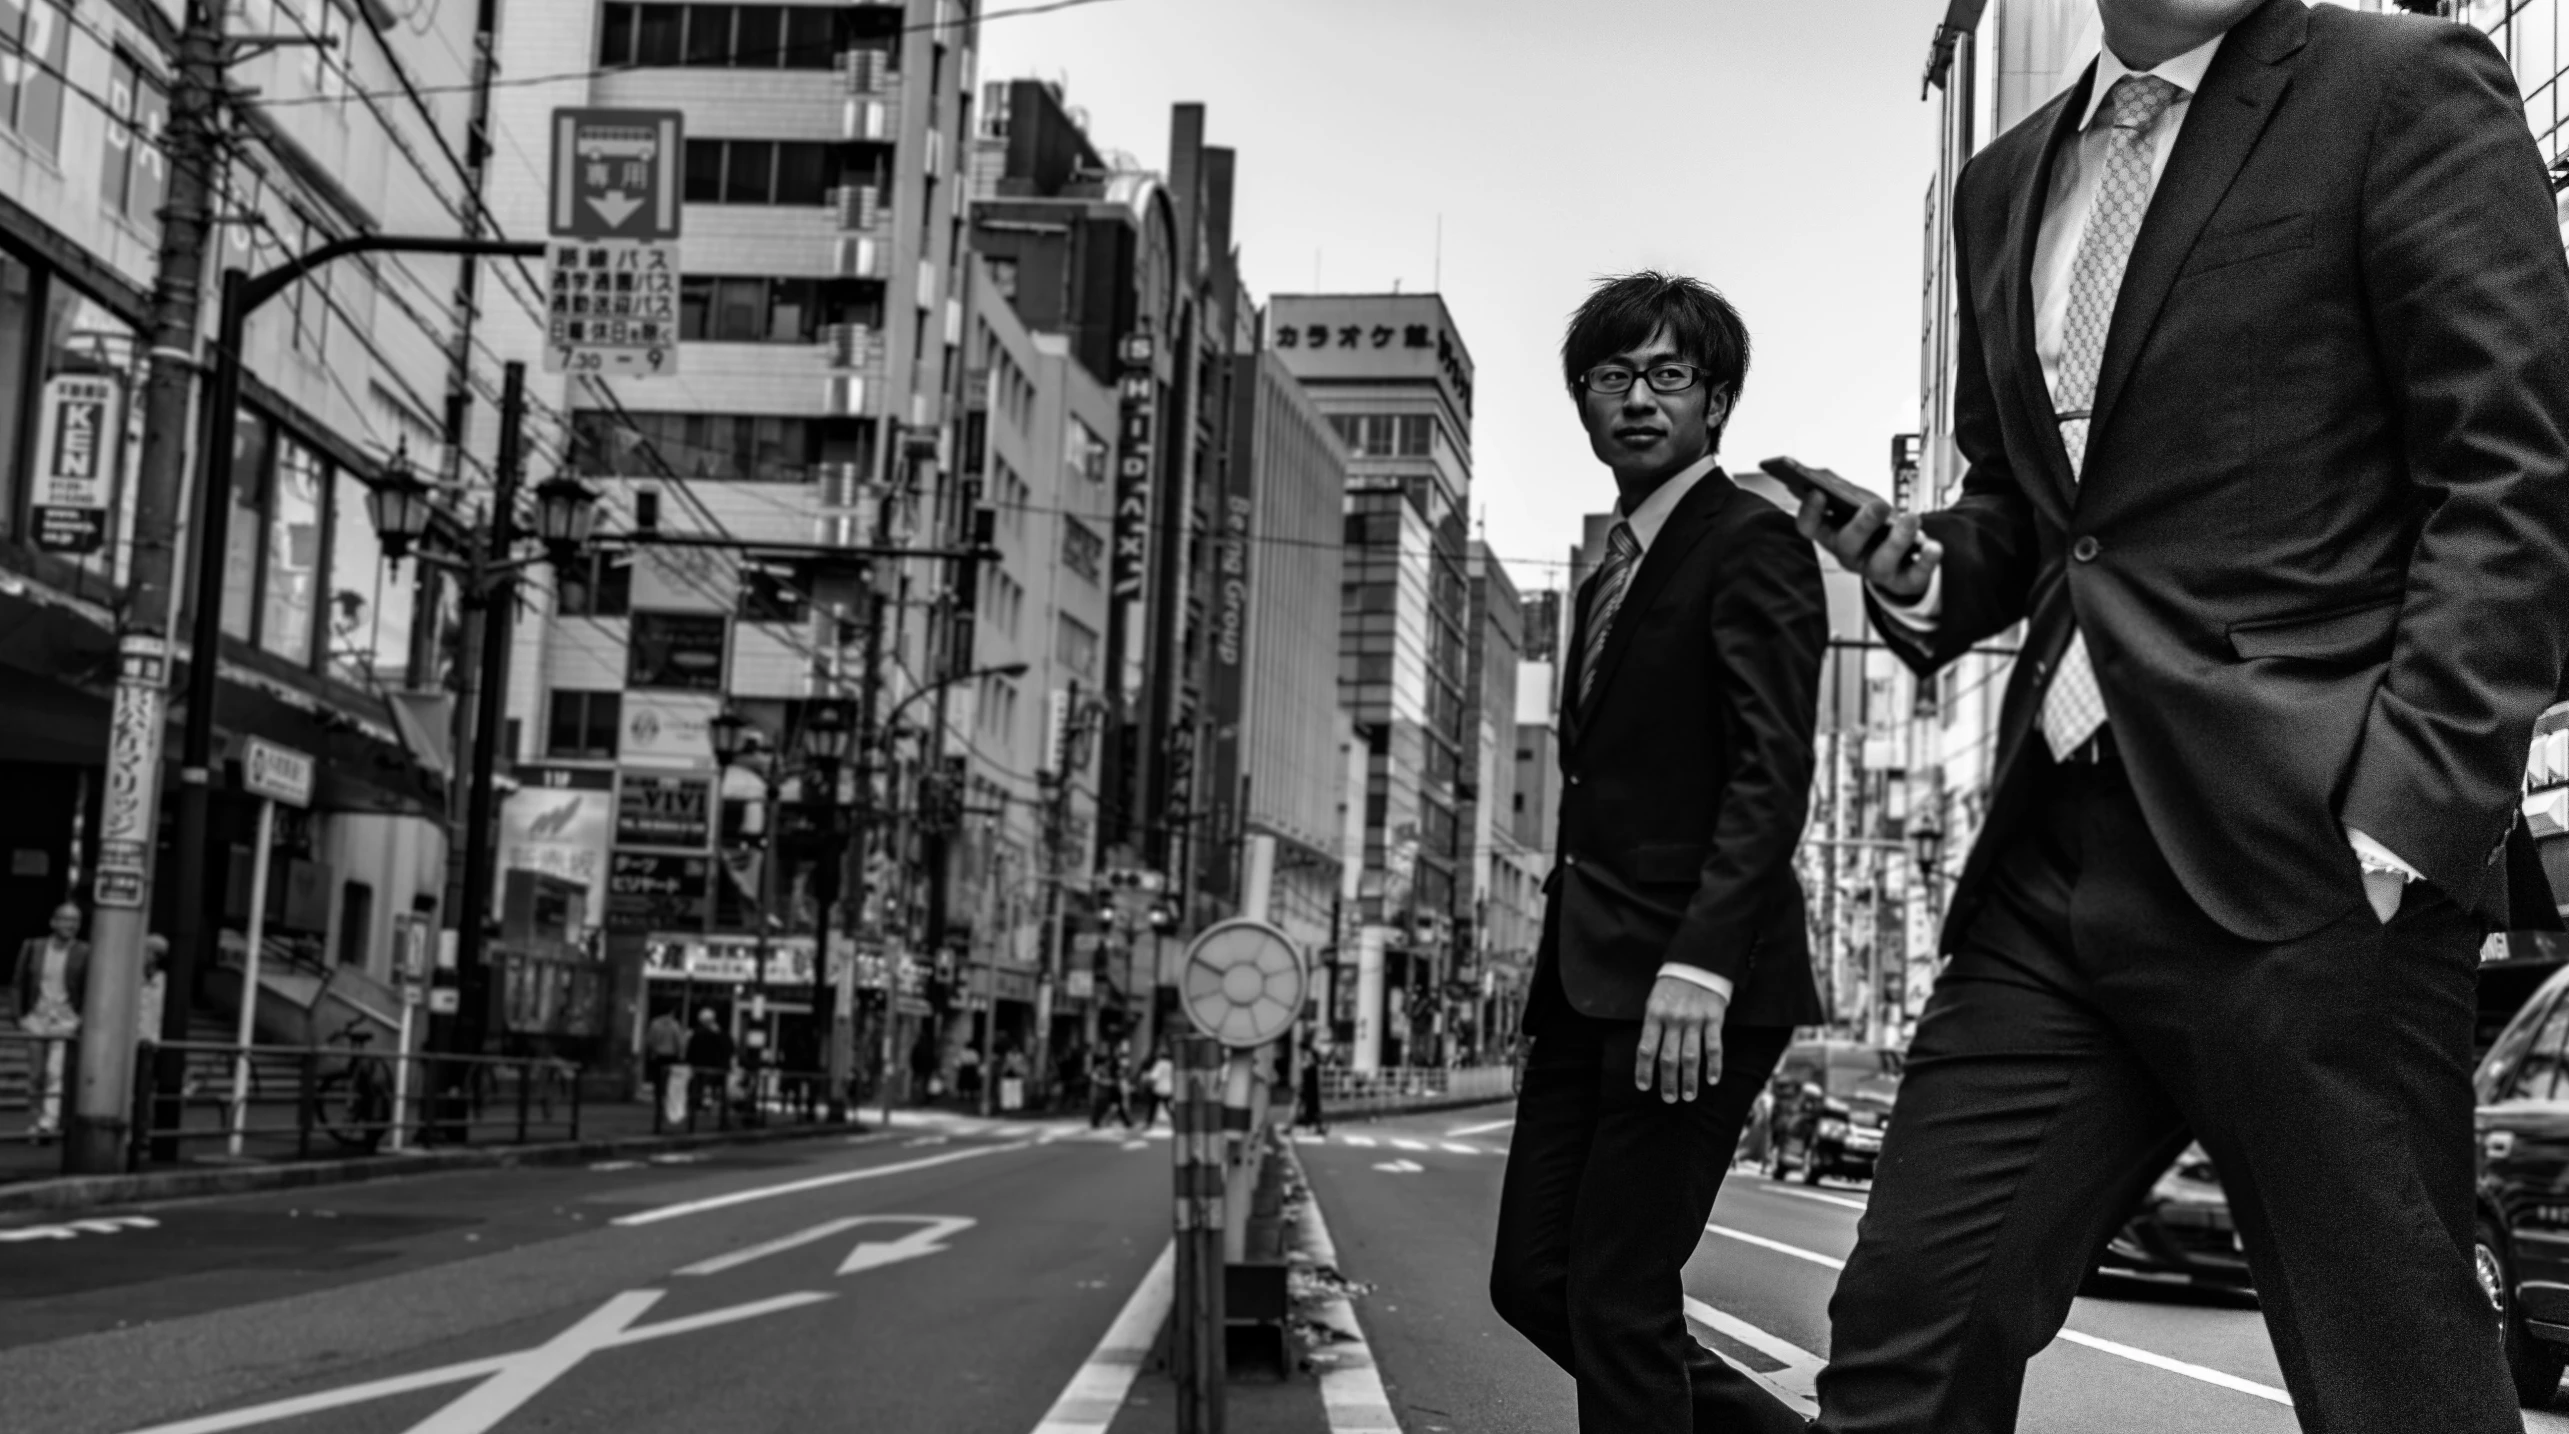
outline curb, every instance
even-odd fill
[[[1505,1095],[1429,1099],[1396,1106],[1331,1108],[1324,1103],[1323,1115],[1332,1122],[1356,1123],[1388,1119],[1413,1114],[1442,1112],[1513,1103],[1518,1097],[1512,1093]]]
[[[850,1134],[887,1135],[881,1128],[849,1122],[758,1130],[601,1139],[265,1165],[196,1167],[118,1175],[67,1176],[0,1187],[0,1213],[28,1210],[56,1211],[358,1183],[471,1170],[571,1164],[597,1159],[647,1155],[733,1145],[759,1145]]]

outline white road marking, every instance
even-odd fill
[[[1144,1139],[1136,1138],[1122,1142],[1119,1148],[1126,1151],[1142,1150],[1148,1148],[1149,1142]]]
[[[1351,1147],[1364,1148],[1374,1148],[1378,1142],[1372,1137],[1352,1135],[1339,1137],[1343,1143]]]
[[[906,1215],[865,1215],[842,1218],[756,1245],[697,1262],[674,1272],[680,1276],[706,1276],[721,1273],[772,1255],[817,1242],[869,1224],[915,1224],[925,1227],[891,1241],[858,1241],[836,1272],[843,1275],[945,1251],[944,1239],[977,1223],[969,1217]]]
[[[2182,1361],[2147,1350],[2063,1328],[2056,1338],[2178,1375],[2289,1406],[2292,1402],[2287,1391],[2205,1366]],[[1708,1232],[1836,1270],[1844,1270],[1843,1260],[1716,1224],[1707,1224]]]
[[[1171,1307],[1174,1285],[1174,1241],[1158,1256],[1086,1362],[1079,1368],[1032,1434],[1105,1434],[1123,1403],[1132,1382],[1154,1344]]]
[[[1431,1148],[1427,1143],[1414,1140],[1394,1138],[1389,1142],[1393,1147],[1404,1151],[1423,1152]]]
[[[1012,1152],[1030,1148],[1023,1142],[965,1149],[905,1162],[834,1173],[669,1205],[617,1218],[610,1223],[620,1226],[646,1225],[771,1198],[858,1181],[914,1171],[995,1154]]]
[[[943,1135],[920,1136],[903,1142],[903,1148],[917,1148],[939,1146],[950,1143],[951,1137]]]
[[[1423,1172],[1426,1167],[1414,1161],[1406,1159],[1396,1159],[1391,1161],[1376,1163],[1372,1168],[1379,1171],[1402,1174]]]
[[[1861,1212],[1869,1210],[1869,1204],[1863,1200],[1770,1182],[1765,1182],[1759,1187],[1767,1192],[1810,1201],[1829,1204]]]
[[[1006,1139],[1020,1139],[1028,1137],[1036,1133],[1036,1127],[1020,1125],[1009,1125],[991,1128],[985,1133],[995,1138]]]
[[[1329,1434],[1399,1434],[1400,1425],[1392,1410],[1373,1357],[1351,1302],[1333,1287],[1310,1304],[1308,1312],[1315,1322],[1332,1330],[1339,1337],[1314,1357],[1327,1356],[1318,1373]],[[1298,1236],[1299,1251],[1317,1268],[1335,1271],[1339,1261],[1315,1191],[1311,1192],[1303,1205]]]
[[[1825,1362],[1821,1357],[1690,1295],[1683,1302],[1688,1316],[1709,1328],[1778,1362],[1785,1368],[1769,1373],[1751,1370],[1734,1360],[1729,1362],[1807,1417],[1817,1417],[1816,1377]]]
[[[1487,1133],[1512,1127],[1516,1120],[1512,1117],[1507,1119],[1485,1122],[1453,1129],[1447,1132],[1448,1137],[1460,1137]]]
[[[1469,1155],[1482,1153],[1481,1149],[1475,1146],[1450,1142],[1440,1143],[1438,1148],[1446,1152]]]
[[[0,1243],[73,1240],[83,1235],[112,1235],[122,1231],[157,1228],[159,1223],[155,1218],[141,1216],[113,1216],[82,1219],[54,1224],[0,1229]]]
[[[539,1349],[478,1359],[244,1409],[154,1426],[132,1434],[214,1434],[288,1420],[469,1380],[504,1376],[522,1362],[542,1357],[569,1338],[570,1331]],[[644,1290],[620,1294],[573,1328],[596,1339],[585,1347],[584,1354],[696,1331],[794,1309],[835,1298],[824,1292],[798,1292],[698,1314],[636,1329],[629,1323],[663,1295],[661,1291]],[[413,1429],[412,1434],[483,1434],[515,1407],[514,1403],[480,1424],[442,1423],[455,1404]],[[557,1378],[571,1366],[565,1365],[550,1377]],[[610,1331],[605,1322],[621,1317]]]
[[[2287,1391],[2204,1366],[2178,1360],[2146,1350],[2064,1328],[2058,1338],[2109,1354],[2213,1385],[2290,1406],[2293,1402]]]
[[[1325,1143],[1326,1137],[1321,1135],[1305,1132],[1294,1133],[1290,1138],[1294,1143],[1307,1145]]]
[[[591,1172],[610,1173],[643,1168],[644,1162],[633,1160],[607,1160],[592,1163],[587,1167]]]

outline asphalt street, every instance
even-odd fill
[[[238,1428],[284,1434],[479,1434],[493,1430],[614,1430],[636,1434],[815,1429],[1028,1434],[1078,1372],[1168,1241],[1168,1146],[1059,1125],[956,1133],[906,1131],[712,1154],[694,1161],[495,1171],[0,1223],[0,1429],[15,1434],[203,1434]]]
[[[1489,1250],[1508,1135],[1506,1107],[1343,1126],[1300,1147],[1302,1161],[1335,1235],[1343,1271],[1369,1288],[1357,1306],[1393,1407],[1410,1434],[1562,1434],[1577,1427],[1570,1380],[1490,1311],[1486,1293]],[[2281,1434],[2296,1428],[2261,1317],[2251,1297],[2109,1278],[2078,1299],[2066,1333],[2030,1366],[2020,1428],[2050,1434]],[[1729,1178],[1685,1278],[1698,1338],[1790,1393],[1806,1394],[1828,1348],[1827,1301],[1868,1197],[1862,1185],[1778,1183],[1743,1170]],[[2569,1416],[2527,1410],[2528,1430],[2569,1432]]]

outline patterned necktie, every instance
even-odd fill
[[[2154,75],[2127,75],[2118,80],[2103,105],[2103,116],[2111,126],[2102,174],[2087,227],[2074,260],[2055,405],[2074,480],[2082,474],[2091,421],[2089,416],[2121,283],[2153,192],[2154,127],[2183,92],[2175,84]],[[2107,713],[2083,635],[2073,629],[2070,643],[2046,693],[2040,715],[2041,728],[2055,760],[2064,760],[2106,725]]]
[[[1627,522],[1618,521],[1609,532],[1607,556],[1592,598],[1592,615],[1581,660],[1579,699],[1585,701],[1597,677],[1605,643],[1644,550]]]

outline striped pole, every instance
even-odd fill
[[[1175,1209],[1176,1289],[1172,1315],[1178,1434],[1222,1434],[1225,1427],[1224,1196],[1226,1141],[1224,1129],[1224,1050],[1210,1038],[1187,1034],[1175,1040],[1176,1102],[1172,1112]]]

